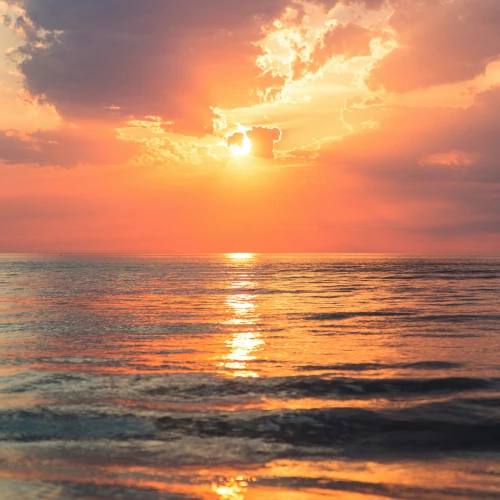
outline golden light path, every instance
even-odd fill
[[[249,253],[232,253],[227,255],[229,262],[233,262],[237,271],[230,281],[228,293],[225,299],[225,304],[228,309],[229,316],[226,323],[232,325],[241,331],[235,331],[225,342],[229,352],[223,356],[220,366],[225,369],[225,373],[235,377],[255,378],[259,376],[256,372],[248,369],[248,363],[256,359],[256,354],[265,343],[255,327],[259,317],[255,295],[249,292],[257,287],[257,283],[253,281],[247,265],[251,266],[256,255]]]

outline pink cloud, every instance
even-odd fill
[[[319,163],[344,176],[354,176],[360,185],[371,187],[366,200],[356,191],[352,196],[359,201],[359,209],[369,203],[373,205],[369,217],[380,224],[384,217],[389,219],[384,225],[402,234],[419,234],[435,242],[466,241],[475,234],[487,238],[500,235],[500,146],[498,140],[500,133],[500,87],[478,95],[474,104],[466,109],[452,108],[401,107],[385,105],[364,106],[361,101],[349,104],[346,120],[355,124],[354,132],[343,139],[325,144],[320,153]],[[375,116],[379,125],[375,128],[364,128],[359,125]],[[378,212],[384,205],[387,209],[383,216]]]
[[[316,73],[336,56],[346,59],[362,56],[366,56],[371,54],[370,42],[374,35],[369,29],[353,23],[331,25],[317,44],[307,60],[303,60],[297,57],[292,64],[293,72],[295,78],[300,78],[309,73]]]
[[[14,130],[0,131],[0,159],[7,164],[35,164],[41,166],[54,166],[71,167],[81,164],[112,165],[125,163],[140,149],[134,144],[116,139],[116,132],[107,128],[89,125],[78,129],[67,127],[54,130],[41,130],[30,133],[23,133]]]
[[[436,85],[469,80],[484,72],[487,65],[498,58],[500,54],[500,3],[496,0],[420,0],[403,0],[391,2],[396,6],[389,23],[394,31],[399,46],[375,64],[367,79],[367,84],[373,89],[383,88],[393,92],[407,92]]]

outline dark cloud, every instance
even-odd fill
[[[497,219],[489,220],[470,221],[463,223],[451,223],[447,225],[442,225],[432,226],[426,230],[426,232],[438,238],[456,237],[461,238],[464,234],[476,236],[480,236],[482,234],[500,234],[500,217],[495,218]]]
[[[392,0],[397,7],[389,22],[394,31],[399,46],[382,59],[378,61],[367,78],[368,85],[374,89],[381,88],[400,93],[437,85],[469,80],[483,73],[487,65],[498,58],[500,54],[500,2],[496,0],[398,0]]]
[[[250,155],[262,158],[274,158],[274,145],[281,140],[282,133],[280,129],[276,128],[271,128],[259,126],[253,126],[250,130],[246,131],[246,135],[251,143]],[[229,147],[234,146],[242,147],[244,145],[245,137],[245,133],[237,132],[227,137],[227,144]]]
[[[35,164],[41,166],[54,166],[71,167],[81,164],[91,164],[100,165],[121,164],[127,161],[138,151],[138,147],[134,144],[116,139],[116,132],[105,129],[98,129],[84,130],[68,128],[53,130],[43,130],[28,134],[24,134],[17,131],[0,131],[0,159],[7,164]]]
[[[280,129],[256,126],[246,132],[246,133],[252,144],[251,155],[262,158],[274,158],[274,149],[275,143],[280,142],[282,133]]]
[[[227,144],[229,147],[234,146],[242,147],[244,143],[245,136],[244,134],[240,132],[236,132],[228,137],[227,140]]]
[[[259,70],[255,64],[259,51],[254,43],[262,37],[261,26],[275,19],[290,1],[284,0],[253,0],[249,2],[236,2],[232,0],[105,0],[8,0],[8,4],[21,8],[25,13],[13,22],[30,27],[30,35],[17,54],[23,58],[19,68],[24,76],[27,91],[53,104],[64,117],[71,120],[94,119],[114,121],[131,116],[159,116],[176,122],[176,130],[201,134],[210,123],[212,116],[211,106],[228,107],[245,105]]]

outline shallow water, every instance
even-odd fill
[[[403,499],[500,498],[500,258],[439,258],[380,256],[260,256],[242,255],[181,257],[0,256],[0,499],[210,499],[219,500]]]

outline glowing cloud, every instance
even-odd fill
[[[252,145],[252,154],[257,157],[266,158],[274,158],[274,150],[275,144],[281,140],[282,134],[281,130],[278,128],[259,127],[253,127],[246,133]]]
[[[252,143],[248,137],[244,132],[237,132],[227,138],[227,143],[233,155],[238,156],[246,156],[251,152],[252,148]]]

